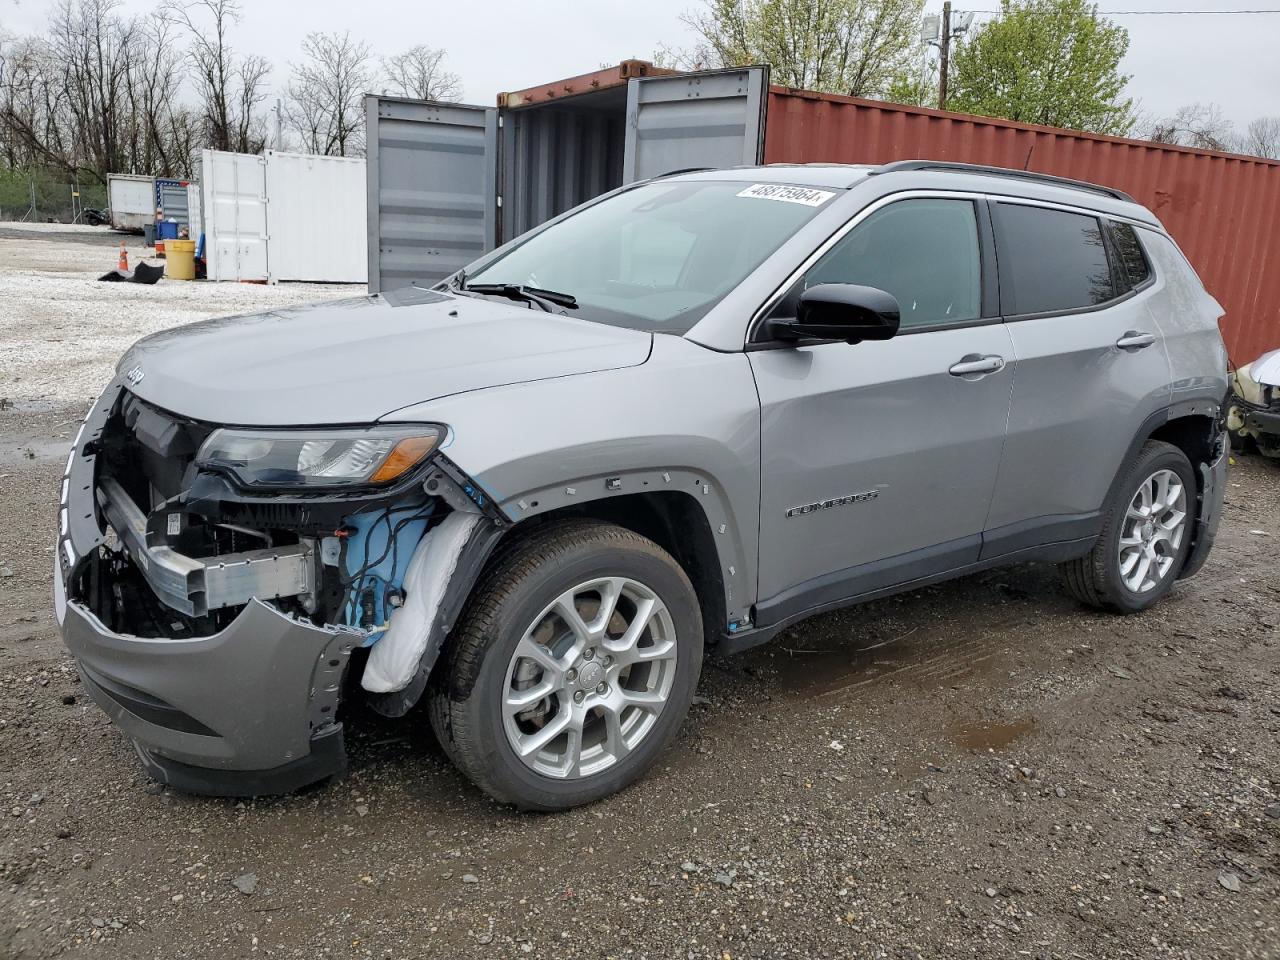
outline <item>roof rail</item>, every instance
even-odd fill
[[[658,179],[692,173],[713,171],[720,168],[705,166],[680,168],[667,171],[654,177],[653,179]]]
[[[903,160],[884,164],[869,172],[869,175],[904,171],[935,170],[1003,177],[1033,181],[1095,193],[1126,202],[1136,203],[1132,196],[1118,189],[1072,179],[1031,171],[977,164],[947,161],[925,160]]]

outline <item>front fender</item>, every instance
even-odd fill
[[[637,367],[494,388],[445,398],[403,409],[383,418],[384,422],[415,422],[424,417],[451,427],[444,453],[494,500],[507,519],[515,522],[563,508],[634,493],[691,492],[703,510],[715,539],[726,595],[725,624],[747,621],[756,596],[760,460],[758,399],[749,365],[743,353],[719,353],[678,337],[657,335],[649,361]]]

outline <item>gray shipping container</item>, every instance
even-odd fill
[[[671,75],[628,75],[628,63],[616,68],[557,83],[554,91],[502,95],[496,108],[370,96],[366,98],[370,292],[438,282],[484,252],[604,192],[630,182],[684,168],[751,164],[763,161],[763,117],[769,88],[767,66]]]

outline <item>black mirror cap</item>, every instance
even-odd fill
[[[793,341],[808,338],[845,341],[853,344],[865,340],[887,340],[896,335],[900,325],[900,308],[895,296],[878,288],[852,284],[829,283],[816,285],[803,291],[798,300],[795,318],[771,319],[768,323],[769,332],[776,339]]]

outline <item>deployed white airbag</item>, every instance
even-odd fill
[[[381,639],[372,647],[361,681],[362,688],[373,693],[388,693],[404,689],[415,676],[430,639],[431,631],[446,586],[456,569],[459,558],[475,527],[483,518],[478,514],[453,512],[423,536],[414,552],[403,582],[405,602],[391,617],[389,627]]]

